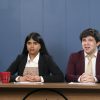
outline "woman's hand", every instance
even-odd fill
[[[42,77],[38,76],[27,75],[23,76],[20,76],[19,79],[20,82],[28,81],[33,82],[41,82],[41,78]]]
[[[19,79],[20,83],[21,82],[27,81],[27,76],[20,76]]]

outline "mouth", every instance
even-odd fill
[[[34,51],[34,49],[30,49],[30,51]]]
[[[86,50],[89,50],[91,48],[89,47],[85,47]]]

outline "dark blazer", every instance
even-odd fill
[[[40,54],[39,61],[39,76],[42,76],[44,80],[44,82],[63,82],[64,81],[64,77],[63,74],[59,68],[54,62],[51,58],[51,57],[44,55],[45,56],[41,55]],[[18,57],[16,59],[10,66],[7,70],[8,71],[12,72],[11,73],[11,80],[9,81],[15,81],[15,78],[18,76],[23,76],[23,72],[27,61],[27,56],[25,55],[18,55]]]
[[[77,82],[79,77],[79,76],[83,74],[85,70],[85,62],[84,55],[84,51],[79,51],[79,52],[71,54],[71,56],[70,56],[67,68],[67,72],[65,78],[67,82]],[[100,81],[100,51],[98,51],[96,62],[96,77],[98,81],[99,83]]]

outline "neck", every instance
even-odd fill
[[[30,59],[33,60],[37,55],[38,54],[32,55],[29,54]]]

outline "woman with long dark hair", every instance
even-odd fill
[[[11,72],[11,77],[10,81],[27,82],[25,81],[34,82],[63,82],[64,80],[64,78],[63,74],[59,68],[56,64],[52,59],[47,50],[44,42],[42,38],[39,33],[35,32],[30,33],[27,37],[26,37],[23,50],[22,53],[23,54],[18,55],[16,59],[10,66],[7,70],[7,71]]]

